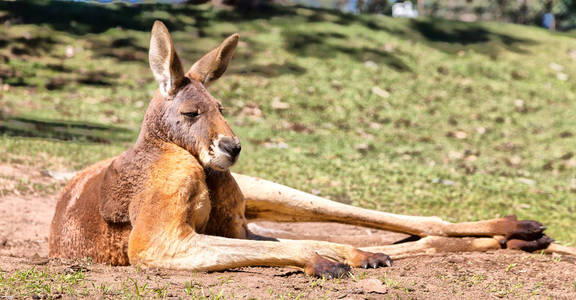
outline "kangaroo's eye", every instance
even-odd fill
[[[181,112],[181,114],[185,116],[190,118],[194,118],[198,116],[199,116],[199,112],[197,111],[193,111],[195,112]]]

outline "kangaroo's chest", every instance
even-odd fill
[[[210,213],[212,209],[212,206],[209,195],[209,191],[204,183],[202,188],[192,188],[186,204],[185,204],[188,210],[186,219],[188,224],[198,233],[205,233],[210,217]]]
[[[190,175],[187,179],[181,180],[178,187],[173,187],[173,189],[169,194],[177,196],[168,201],[175,204],[171,208],[165,207],[157,213],[162,214],[172,214],[175,222],[182,218],[186,219],[186,223],[197,233],[213,235],[234,238],[246,238],[245,202],[244,198],[232,176],[228,173],[218,174],[219,178],[215,183],[213,178],[207,178],[203,176]]]
[[[129,220],[132,225],[137,224],[162,223],[165,228],[176,228],[183,233],[193,231],[198,233],[238,238],[244,238],[246,234],[246,220],[244,216],[245,206],[244,198],[236,182],[229,172],[206,171],[195,158],[185,151],[175,148],[164,152],[153,159],[146,168],[140,169],[143,179],[138,182],[138,189],[129,199]],[[119,180],[119,175],[114,182],[129,182],[126,180]]]

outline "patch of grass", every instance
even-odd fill
[[[7,273],[0,272],[0,294],[8,296],[14,295],[25,296],[29,297],[33,295],[41,296],[42,295],[50,296],[57,295],[66,295],[75,296],[77,287],[83,283],[85,276],[83,268],[77,271],[60,273],[53,273],[45,269],[30,268],[28,269]]]
[[[510,272],[513,268],[517,267],[518,264],[514,263],[511,263],[513,264],[509,264],[505,269],[505,272]]]
[[[380,281],[382,281],[384,285],[388,288],[397,289],[401,289],[402,287],[402,283],[401,281],[397,281],[393,279],[388,276],[384,275],[385,276],[380,277]]]
[[[47,183],[33,182],[29,180],[29,179],[11,176],[0,175],[0,197],[9,194],[13,194],[26,195],[30,194],[45,195],[55,193],[57,193],[63,185],[57,182]]]
[[[317,278],[317,279],[311,281],[310,286],[311,288],[318,287],[322,288],[326,281],[326,279],[323,275],[321,278]]]
[[[365,278],[367,274],[366,271],[363,271],[359,272],[351,272],[349,273],[349,277],[353,279],[353,280],[357,282]]]
[[[208,6],[166,5],[104,5],[26,1],[1,3],[0,11],[10,22],[0,28],[0,71],[2,120],[25,120],[24,131],[1,120],[0,161],[15,161],[44,168],[82,168],[101,159],[119,154],[135,140],[146,106],[156,87],[146,61],[151,20],[163,19],[172,31],[178,52],[187,66],[234,31],[241,33],[241,43],[226,76],[209,88],[212,94],[224,103],[226,117],[242,141],[244,150],[234,171],[259,176],[343,202],[396,213],[440,216],[451,221],[469,221],[512,214],[546,223],[548,234],[563,244],[576,243],[573,215],[576,211],[576,159],[574,153],[576,102],[574,38],[531,27],[489,23],[464,23],[429,19],[403,20],[379,16],[359,16],[295,7],[245,15]],[[52,124],[102,125],[98,131]],[[36,120],[51,126],[34,130]]]
[[[486,280],[487,276],[483,274],[466,274],[461,276],[460,276],[458,281],[468,287],[471,287],[480,284]]]

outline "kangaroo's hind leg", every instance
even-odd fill
[[[514,217],[509,217],[473,222],[451,223],[436,217],[410,216],[394,214],[361,208],[340,203],[316,196],[279,184],[258,178],[237,174],[233,174],[240,188],[246,199],[246,218],[254,220],[264,220],[293,222],[304,221],[317,221],[336,222],[363,226],[416,235],[421,237],[430,236],[495,236],[500,235],[525,240],[533,240],[541,237],[545,228],[537,221],[519,221]]]

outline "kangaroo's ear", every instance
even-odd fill
[[[174,47],[173,42],[166,26],[160,21],[155,21],[152,30],[151,35],[149,55],[149,64],[155,78],[159,84],[161,93],[165,96],[173,95],[180,86],[182,82],[185,78],[183,69],[180,61]]]
[[[187,77],[201,82],[206,85],[222,76],[224,72],[225,72],[237,46],[239,35],[236,33],[227,38],[216,48],[205,55],[194,64],[186,74]]]

